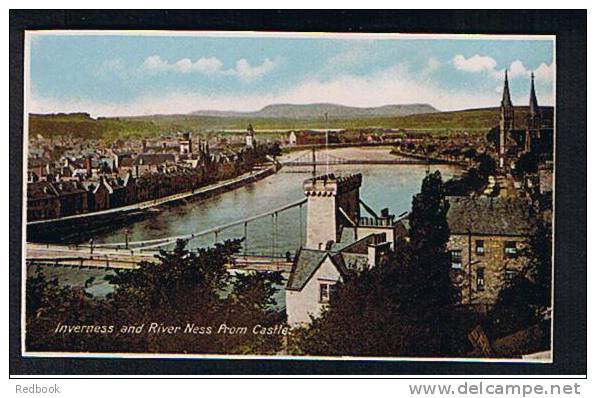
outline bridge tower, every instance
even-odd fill
[[[311,178],[305,181],[303,186],[305,195],[307,199],[307,215],[306,248],[313,249],[324,249],[329,242],[339,242],[344,226],[356,228],[360,217],[360,209],[359,190],[363,179],[360,173],[347,176],[336,176],[332,174],[328,174]]]

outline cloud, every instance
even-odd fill
[[[246,94],[199,91],[180,91],[167,93],[163,95],[144,96],[117,103],[95,102],[84,99],[63,101],[33,95],[28,103],[28,111],[38,113],[67,112],[88,112],[95,116],[123,116],[161,114],[178,114],[207,109],[218,110],[253,111],[273,103],[289,103],[300,104],[322,102],[331,102],[346,105],[363,107],[390,104],[428,103],[442,110],[452,110],[493,106],[498,106],[500,94],[491,90],[480,92],[472,89],[448,90],[427,79],[409,71],[405,64],[398,64],[366,76],[348,74],[338,75],[328,79],[320,77],[312,77],[293,86],[261,93]],[[262,69],[251,68],[246,70],[242,66],[234,68],[235,73],[244,73],[247,78],[252,78],[270,68],[265,64]]]
[[[276,67],[276,63],[268,58],[266,58],[261,65],[252,67],[246,59],[241,59],[236,62],[236,68],[228,72],[232,74],[232,75],[236,75],[240,80],[246,81],[250,81],[255,80],[272,71]]]
[[[200,58],[193,63],[189,58],[184,58],[172,63],[162,59],[159,55],[152,55],[145,59],[142,65],[144,69],[157,72],[170,71],[182,73],[191,73],[195,72],[207,74],[216,73],[222,70],[223,64],[220,60],[214,57],[206,58]]]
[[[434,57],[430,57],[427,62],[426,66],[422,69],[422,74],[426,74],[424,75],[430,74],[434,72],[440,68],[441,64],[442,63],[435,58]]]
[[[461,54],[455,56],[452,61],[453,65],[456,69],[468,72],[485,72],[490,76],[496,80],[500,80],[504,78],[504,69],[496,69],[497,63],[492,57],[486,56],[482,56],[477,54],[467,59]],[[542,62],[534,72],[536,80],[549,83],[554,81],[555,71],[554,61],[549,65]],[[515,60],[508,67],[508,74],[509,78],[514,79],[520,77],[529,78],[533,70],[527,69],[521,60]]]
[[[497,64],[495,60],[491,57],[487,56],[482,56],[477,54],[467,59],[463,55],[459,54],[454,57],[452,61],[454,67],[459,70],[470,72],[479,72],[486,71],[490,72],[494,70]]]
[[[222,61],[215,57],[200,58],[193,62],[190,58],[184,58],[172,63],[163,59],[158,55],[153,55],[146,58],[141,66],[141,69],[152,72],[174,72],[186,74],[197,73],[209,75],[234,76],[244,82],[248,82],[256,80],[268,73],[274,70],[277,65],[276,61],[266,58],[261,65],[253,66],[244,58],[237,60],[234,68],[226,70]]]
[[[553,82],[555,77],[555,67],[554,62],[549,65],[544,64],[546,63],[541,63],[538,68],[534,71],[536,79],[541,80],[547,82]]]
[[[539,66],[534,72],[535,78],[537,81],[548,82],[553,82],[555,75],[555,67],[554,62],[549,65],[542,63]],[[524,77],[529,78],[532,72],[532,70],[526,68],[522,62],[517,60],[512,62],[509,68],[509,76],[513,78],[521,76]]]

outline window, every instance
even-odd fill
[[[319,295],[320,293],[319,301],[322,303],[328,303],[332,294],[335,292],[335,284],[333,283],[322,282],[321,281],[320,286]]]
[[[476,240],[476,254],[479,255],[484,255],[485,253],[485,251],[484,240]]]
[[[510,257],[516,257],[517,253],[517,246],[515,241],[506,241],[505,244],[504,250],[505,256]]]
[[[461,269],[462,267],[462,254],[461,250],[453,250],[450,252],[451,256],[451,263],[452,269]]]
[[[476,275],[477,286],[477,290],[481,291],[484,290],[485,284],[484,272],[484,268],[477,268]]]
[[[506,270],[505,273],[505,277],[506,281],[512,281],[518,273],[517,271],[513,270]]]

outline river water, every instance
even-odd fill
[[[168,207],[156,214],[133,224],[98,235],[94,240],[98,243],[125,241],[125,229],[129,230],[129,241],[154,239],[194,233],[267,212],[304,198],[302,182],[312,176],[312,167],[296,167],[284,167],[276,174],[238,189],[208,199],[192,201],[186,204]],[[394,214],[398,215],[410,210],[413,195],[419,191],[421,182],[427,171],[427,165],[329,165],[328,171],[337,174],[362,173],[363,177],[360,198],[376,211],[386,207]],[[297,207],[278,213],[276,228],[272,215],[249,223],[247,228],[246,249],[250,253],[283,255],[287,251],[295,252],[305,239],[306,209],[305,205],[301,210]],[[97,280],[91,284],[90,292],[101,296],[110,290],[102,281],[102,271],[57,269],[47,271],[48,276],[54,276],[73,285],[83,284],[92,275]],[[369,147],[365,148],[341,148],[328,150],[332,155],[346,159],[395,159],[388,147]],[[240,225],[219,233],[217,240],[244,237],[244,226]],[[216,237],[212,234],[189,241],[189,247],[194,248],[213,244]],[[431,166],[431,171],[440,170],[445,181],[461,171],[453,166]],[[281,160],[296,158],[306,152],[293,152],[283,156]],[[317,174],[327,172],[326,166],[317,166]],[[277,232],[273,238],[275,227]]]

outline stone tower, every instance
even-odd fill
[[[534,82],[534,75],[532,72],[531,77],[531,85],[529,105],[529,110],[528,121],[525,139],[525,151],[529,153],[532,149],[532,140],[540,138],[540,132],[541,122],[540,111],[535,91]]]
[[[185,154],[187,155],[192,154],[192,136],[190,132],[183,132],[182,137],[179,141],[179,153],[181,154]]]
[[[245,146],[248,148],[254,148],[256,143],[255,142],[255,135],[253,127],[250,123],[249,125],[245,135]]]
[[[500,106],[499,143],[499,165],[501,168],[505,166],[505,161],[508,143],[511,133],[514,128],[514,108],[510,96],[507,71],[505,69],[505,77],[503,94]]]
[[[325,249],[328,242],[339,242],[344,227],[356,227],[360,217],[360,207],[359,190],[362,180],[362,174],[355,174],[343,177],[329,174],[308,179],[304,183],[304,192],[307,199],[307,219],[306,248],[313,249]]]

